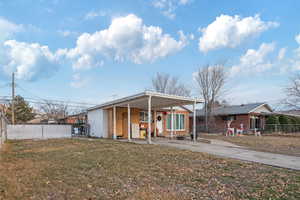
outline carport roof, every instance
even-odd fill
[[[104,109],[109,108],[115,106],[122,107],[126,107],[130,103],[130,107],[134,108],[147,109],[148,107],[148,97],[151,96],[151,107],[154,109],[159,109],[173,106],[177,106],[190,105],[196,103],[203,103],[204,101],[200,99],[188,97],[167,94],[149,91],[145,91],[145,92],[140,93],[130,96],[118,99],[101,104],[90,108],[87,110],[89,111],[97,109]]]

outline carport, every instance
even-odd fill
[[[112,134],[113,139],[117,139],[117,108],[123,108],[127,109],[127,118],[126,120],[128,124],[127,126],[128,130],[128,140],[131,141],[131,131],[130,127],[131,121],[131,111],[134,109],[146,110],[148,114],[148,124],[147,128],[148,130],[147,141],[150,145],[151,141],[151,127],[152,119],[151,115],[154,114],[154,119],[156,119],[156,110],[168,108],[171,110],[171,118],[172,116],[171,125],[171,137],[173,137],[174,127],[174,114],[173,116],[174,107],[183,107],[187,105],[193,105],[192,113],[193,111],[193,130],[192,130],[194,141],[196,138],[196,104],[203,103],[203,100],[195,98],[179,96],[149,91],[146,91],[141,93],[111,101],[88,109],[90,111],[98,109],[105,110],[112,110],[112,130],[113,136]],[[157,130],[154,128],[154,132]],[[154,122],[154,127],[156,124]]]

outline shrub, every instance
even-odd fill
[[[290,118],[288,116],[282,115],[278,117],[279,122],[281,125],[290,124]]]
[[[292,123],[291,118],[291,117],[283,115],[280,115],[278,119],[281,126],[282,131],[287,132],[291,132],[293,128],[291,124]]]
[[[266,124],[279,124],[279,122],[278,117],[274,115],[269,115],[271,116],[268,116],[266,120]]]

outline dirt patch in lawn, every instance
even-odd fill
[[[217,139],[233,143],[242,146],[247,147],[254,150],[261,151],[276,153],[296,156],[300,157],[300,137],[294,137],[286,136],[288,137],[280,136],[259,136],[261,137],[253,136],[236,136],[232,137],[230,136],[216,135],[202,134],[201,137],[208,139]]]
[[[91,141],[79,139],[64,139],[60,140],[34,141],[9,141],[7,150],[0,153],[0,199],[107,199],[300,199],[300,172],[272,167],[253,163],[240,162],[235,160],[218,158],[207,154],[191,152],[167,147],[152,145],[143,145],[107,140],[95,140]]]

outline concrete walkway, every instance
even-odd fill
[[[226,141],[215,139],[209,139],[203,138],[199,138],[201,141],[201,139],[210,141],[210,144],[219,145],[229,147],[235,147],[242,148],[242,147]]]
[[[300,170],[300,157],[291,156],[278,154],[273,153],[261,152],[245,149],[241,147],[237,146],[236,147],[226,143],[225,145],[216,141],[215,143],[209,144],[197,142],[195,143],[190,141],[182,140],[184,141],[174,140],[161,139],[153,140],[153,144],[167,146],[197,152],[202,152],[212,154],[218,156],[236,159],[254,162],[260,163],[268,165],[296,170]],[[145,143],[145,141],[134,141],[132,142],[139,143]]]

